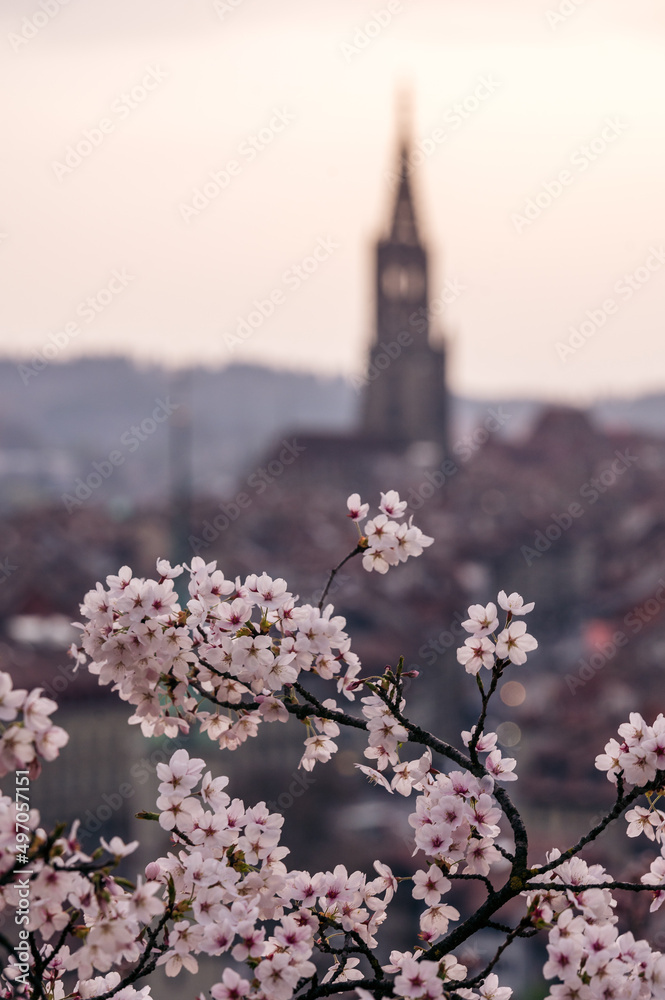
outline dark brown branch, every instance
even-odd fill
[[[477,744],[482,734],[486,718],[489,702],[496,689],[503,672],[509,661],[506,659],[501,660],[497,660],[492,671],[492,677],[489,689],[485,692],[479,675],[476,676],[482,700],[482,708],[478,719],[470,742],[469,749],[470,754],[474,762],[478,763],[478,759],[476,750]]]
[[[449,879],[466,880],[473,880],[482,881],[485,885],[489,894],[494,893],[495,889],[490,880],[485,876],[474,873],[459,873],[447,872],[445,876]]]
[[[297,1000],[316,1000],[320,997],[324,997],[346,992],[352,993],[358,988],[362,988],[374,993],[377,998],[394,996],[392,985],[387,980],[377,980],[364,979],[345,982],[318,984],[305,993],[299,995]],[[98,1000],[106,1000],[105,996]]]
[[[526,887],[529,891],[550,890],[570,890],[576,893],[580,893],[592,889],[614,889],[639,892],[640,891],[650,891],[654,892],[665,889],[665,885],[660,886],[656,885],[640,883],[634,883],[618,881],[611,881],[604,883],[575,884],[559,882],[539,883],[533,885],[528,884]]]
[[[323,607],[326,596],[336,574],[345,564],[348,561],[356,555],[364,551],[367,546],[360,543],[357,546],[339,562],[339,564],[331,570],[320,600],[318,604],[318,610],[321,611]]]
[[[146,945],[143,953],[136,968],[131,972],[116,986],[99,996],[96,1000],[108,1000],[121,990],[149,974],[156,968],[158,959],[167,949],[167,944],[156,945],[157,938],[169,919],[173,916],[173,903],[170,901],[156,928],[147,935]],[[157,954],[152,953],[156,946]]]
[[[342,925],[332,919],[321,914],[317,914],[321,936],[320,944],[323,951],[335,955],[347,955],[353,953],[359,953],[366,957],[377,979],[384,978],[383,970],[378,960],[372,951],[356,931],[344,931]],[[328,927],[344,934],[345,942],[343,948],[335,949],[325,937],[325,931]],[[354,947],[349,946],[346,942],[350,940],[354,942]]]
[[[311,707],[284,702],[287,711],[301,719],[312,715],[355,728],[366,729],[367,725],[366,721],[337,710],[328,709],[314,696],[303,687],[297,680],[291,686],[308,702]]]
[[[468,988],[481,984],[497,963],[503,953],[517,937],[533,936],[527,933],[530,921],[530,917],[527,914],[514,929],[507,928],[508,932],[507,937],[498,948],[495,954],[485,968],[473,978],[455,982],[450,986],[456,990],[462,988]],[[535,933],[535,928],[530,929]],[[492,926],[491,922],[486,926]],[[494,925],[498,927],[502,925]]]
[[[619,775],[617,791],[617,799],[614,806],[605,817],[573,846],[564,852],[557,858],[540,867],[532,870],[532,875],[543,874],[556,868],[561,864],[578,853],[587,844],[595,840],[612,821],[618,818],[633,801],[646,792],[660,787],[665,779],[665,772],[659,771],[654,781],[644,786],[634,788],[624,796],[622,776]]]

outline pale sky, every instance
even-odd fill
[[[442,319],[450,344],[450,380],[453,391],[475,397],[519,394],[582,402],[602,396],[665,390],[665,113],[665,7],[662,0],[338,0],[71,0],[3,0],[0,19],[4,196],[0,203],[0,354],[16,359],[46,349],[63,361],[85,354],[125,353],[143,361],[219,366],[242,360],[323,373],[351,375],[361,371],[372,330],[372,245],[387,221],[395,146],[395,93],[407,81],[412,92],[414,138],[431,151],[413,173],[421,223],[431,250],[433,298],[456,286]],[[240,321],[273,296],[273,309],[241,344],[235,336]],[[296,280],[297,269],[318,247],[315,269]]]

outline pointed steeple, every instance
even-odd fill
[[[398,126],[398,183],[389,238],[392,242],[410,246],[420,246],[414,205],[409,178],[410,171],[409,158],[411,143],[411,106],[410,95],[403,89],[398,96],[397,112]]]
[[[429,305],[428,253],[419,236],[410,176],[412,165],[409,110],[402,94],[398,107],[398,169],[391,213],[386,229],[388,234],[377,242],[375,262],[376,314],[374,337],[370,346],[363,406],[363,430],[371,438],[400,447],[418,441],[434,441],[447,455],[448,427],[448,398],[445,380],[445,350],[443,345],[430,343],[429,329],[431,312]]]

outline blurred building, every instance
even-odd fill
[[[442,341],[434,342],[430,325],[428,256],[418,224],[410,177],[411,169],[410,143],[403,127],[399,141],[396,195],[386,236],[380,238],[376,246],[375,267],[376,323],[366,372],[361,429],[364,435],[395,447],[413,442],[436,441],[447,452],[449,412],[448,395],[445,383],[445,351]]]

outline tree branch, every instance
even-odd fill
[[[360,543],[338,563],[338,565],[331,570],[320,600],[318,604],[318,610],[321,611],[324,605],[324,602],[330,587],[337,573],[350,559],[364,551],[366,546]]]
[[[532,870],[532,875],[543,874],[556,868],[561,864],[578,853],[587,844],[595,840],[610,823],[621,815],[630,804],[641,795],[662,786],[665,776],[664,771],[659,771],[655,779],[647,785],[633,788],[631,792],[623,795],[623,782],[620,774],[619,777],[617,791],[617,799],[614,806],[607,815],[572,847],[565,851],[557,858],[544,865]]]
[[[462,988],[469,988],[480,984],[494,968],[503,953],[517,937],[521,937],[525,936],[525,931],[529,929],[530,918],[527,914],[514,929],[507,928],[508,932],[507,937],[498,948],[494,956],[485,968],[473,978],[455,982],[450,985],[455,990]],[[500,925],[495,925],[490,921],[486,926],[495,926],[498,928],[505,929]],[[535,928],[531,928],[534,934],[536,933]],[[526,936],[532,936],[531,934],[527,934]]]
[[[665,889],[665,885],[657,885],[616,881],[612,881],[604,883],[575,884],[559,882],[541,883],[526,886],[529,891],[550,890],[569,890],[575,893],[580,893],[592,889],[616,889],[628,891],[650,891],[655,892]]]

